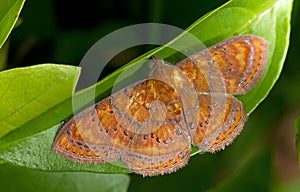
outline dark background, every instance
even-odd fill
[[[129,191],[202,191],[212,188],[221,183],[230,190],[257,191],[266,191],[277,187],[282,184],[287,184],[295,179],[298,175],[298,163],[294,143],[295,136],[293,124],[293,119],[300,110],[300,45],[299,26],[300,16],[299,1],[295,1],[292,19],[291,44],[282,74],[280,78],[269,95],[257,109],[251,115],[241,135],[226,150],[213,154],[205,154],[193,156],[187,166],[173,174],[161,177],[143,178],[139,175],[131,174],[131,180]],[[58,63],[74,65],[78,65],[85,52],[101,37],[115,30],[132,24],[154,22],[169,24],[184,29],[205,14],[226,2],[225,0],[204,1],[198,0],[165,0],[161,1],[155,0],[140,1],[136,0],[88,0],[84,1],[72,0],[31,0],[26,2],[21,14],[22,23],[12,32],[8,64],[7,68],[11,68],[46,63]],[[102,76],[106,75],[127,62],[154,47],[152,46],[140,46],[121,53],[112,60]]]

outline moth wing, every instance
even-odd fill
[[[226,40],[197,53],[178,63],[177,65],[189,78],[195,85],[196,92],[218,92],[230,94],[244,94],[251,90],[256,85],[263,74],[267,62],[268,48],[268,42],[262,38],[252,35],[245,35],[241,36],[237,36]]]

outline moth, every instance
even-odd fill
[[[214,152],[222,149],[231,143],[242,130],[247,118],[245,107],[234,95],[246,94],[256,85],[262,76],[267,62],[268,42],[260,37],[252,35],[242,35],[233,37],[194,54],[173,66],[167,65],[162,60],[154,59],[155,66],[148,78],[132,84],[80,112],[71,118],[59,131],[53,143],[53,151],[70,160],[83,163],[101,163],[112,162],[120,159],[126,167],[136,173],[146,176],[161,175],[173,172],[187,164],[193,145],[203,152]]]

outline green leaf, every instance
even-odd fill
[[[70,97],[73,91],[73,85],[79,74],[79,68],[65,65],[44,64],[31,67],[8,70],[0,73],[0,127],[0,137],[2,137],[9,132],[20,127],[25,123],[34,118],[47,111],[57,104]]]
[[[7,0],[3,1],[0,1],[0,45],[0,49],[8,37],[16,22],[19,16],[21,10],[25,1],[26,0]]]
[[[117,161],[113,166],[110,164],[81,164],[66,160],[62,157],[51,151],[53,140],[57,131],[61,126],[60,122],[70,117],[72,113],[72,90],[79,73],[79,68],[70,66],[48,64],[10,70],[0,73],[1,85],[0,90],[2,90],[0,102],[2,119],[1,129],[3,134],[10,132],[0,139],[0,159],[16,165],[43,170],[61,171],[76,170],[106,173],[128,173],[127,169],[121,166],[115,166],[119,164]],[[86,98],[86,92],[78,93],[76,98]],[[15,130],[11,131],[13,127]]]
[[[278,78],[287,52],[290,27],[290,17],[292,4],[292,0],[259,0],[253,1],[233,0],[213,11],[201,18],[189,27],[187,31],[199,38],[207,46],[209,46],[237,34],[254,34],[265,38],[269,43],[269,58],[266,71],[259,84],[251,92],[246,95],[239,97],[245,105],[249,114],[253,111],[258,104],[266,97]],[[60,126],[59,123],[71,117],[73,113],[72,106],[72,98],[69,99],[28,121],[0,140],[0,159],[13,164],[44,170],[61,171],[89,171],[111,173],[124,173],[129,171],[120,165],[106,164],[82,164],[69,161],[55,154],[50,150],[55,133]],[[100,100],[109,94],[115,81],[122,72],[153,55],[168,61],[176,62],[181,59],[175,51],[164,46],[153,50],[145,54],[119,69],[98,83],[96,85],[95,97]],[[79,108],[86,106],[95,98],[87,97],[93,90],[93,86],[77,93],[74,98],[81,101]],[[185,35],[181,35],[169,44],[174,44],[183,40]]]
[[[82,192],[86,191],[91,192],[113,192],[126,192],[129,185],[130,178],[126,175],[110,175],[90,173],[72,172],[59,173],[43,172],[24,168],[14,167],[8,164],[0,165],[0,170],[1,190],[7,192],[21,191],[24,192],[41,192],[39,191],[48,192],[54,192],[58,191],[63,192]]]

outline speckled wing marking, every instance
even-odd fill
[[[144,175],[152,175],[163,174],[172,172],[185,165],[189,157],[191,144],[188,132],[184,120],[181,101],[180,98],[175,89],[170,86],[166,83],[159,80],[152,80],[147,80],[132,89],[129,88],[126,92],[122,91],[113,96],[114,105],[119,113],[119,122],[124,122],[134,132],[133,137],[131,142],[129,142],[122,154],[122,161],[128,168],[137,173]],[[125,103],[124,100],[129,99]]]
[[[199,109],[200,117],[199,122],[196,129],[196,133],[193,138],[194,143],[201,151],[212,152],[224,149],[225,146],[230,144],[233,140],[241,131],[247,118],[247,114],[243,105],[238,99],[231,95],[223,95],[215,93],[210,94],[199,94],[199,100],[201,100],[201,104]]]
[[[247,118],[246,112],[242,103],[230,94],[245,94],[255,86],[261,77],[265,68],[267,59],[268,43],[261,38],[253,35],[245,35],[231,38],[193,55],[178,63],[177,65],[193,84],[197,92],[200,104],[199,112],[200,118],[196,128],[196,133],[190,136],[193,138],[192,143],[201,149],[199,150],[213,152],[222,149],[227,145],[229,145],[232,141],[241,131]]]
[[[245,94],[255,86],[262,75],[266,65],[268,45],[266,41],[254,35],[245,35],[231,38],[193,55],[180,62],[174,67],[166,65],[156,59],[154,68],[148,80],[143,80],[126,87],[94,105],[89,107],[77,114],[66,123],[58,133],[53,144],[53,150],[71,160],[80,162],[99,163],[111,162],[120,159],[129,169],[144,176],[160,175],[173,172],[182,167],[187,163],[191,149],[191,145],[197,146],[202,151],[213,152],[221,149],[230,144],[242,129],[247,118],[247,114],[243,105],[233,94]]]
[[[124,132],[120,129],[118,129],[119,125],[113,113],[109,98],[108,98],[101,101],[94,106],[89,107],[76,115],[68,121],[58,133],[54,142],[53,150],[69,159],[80,162],[95,162],[93,163],[102,162],[100,163],[112,161],[116,159],[120,158],[121,151],[124,147],[124,143],[128,142],[129,138],[124,136]],[[113,141],[111,141],[115,138],[121,141],[118,145],[112,146]]]
[[[54,143],[53,150],[72,160],[80,162],[107,162],[114,161],[120,158],[126,166],[132,170],[145,176],[161,174],[172,172],[185,165],[188,160],[191,148],[190,138],[184,120],[180,98],[176,91],[166,83],[158,80],[146,80],[125,88],[108,98],[101,101],[94,107],[90,107],[73,117],[59,132]]]
[[[245,94],[255,86],[262,75],[267,62],[268,46],[268,42],[261,38],[253,35],[246,35],[242,36],[238,36],[231,38],[193,55],[178,63],[177,65],[190,80],[194,82],[195,88],[198,92],[224,92],[228,94]]]

